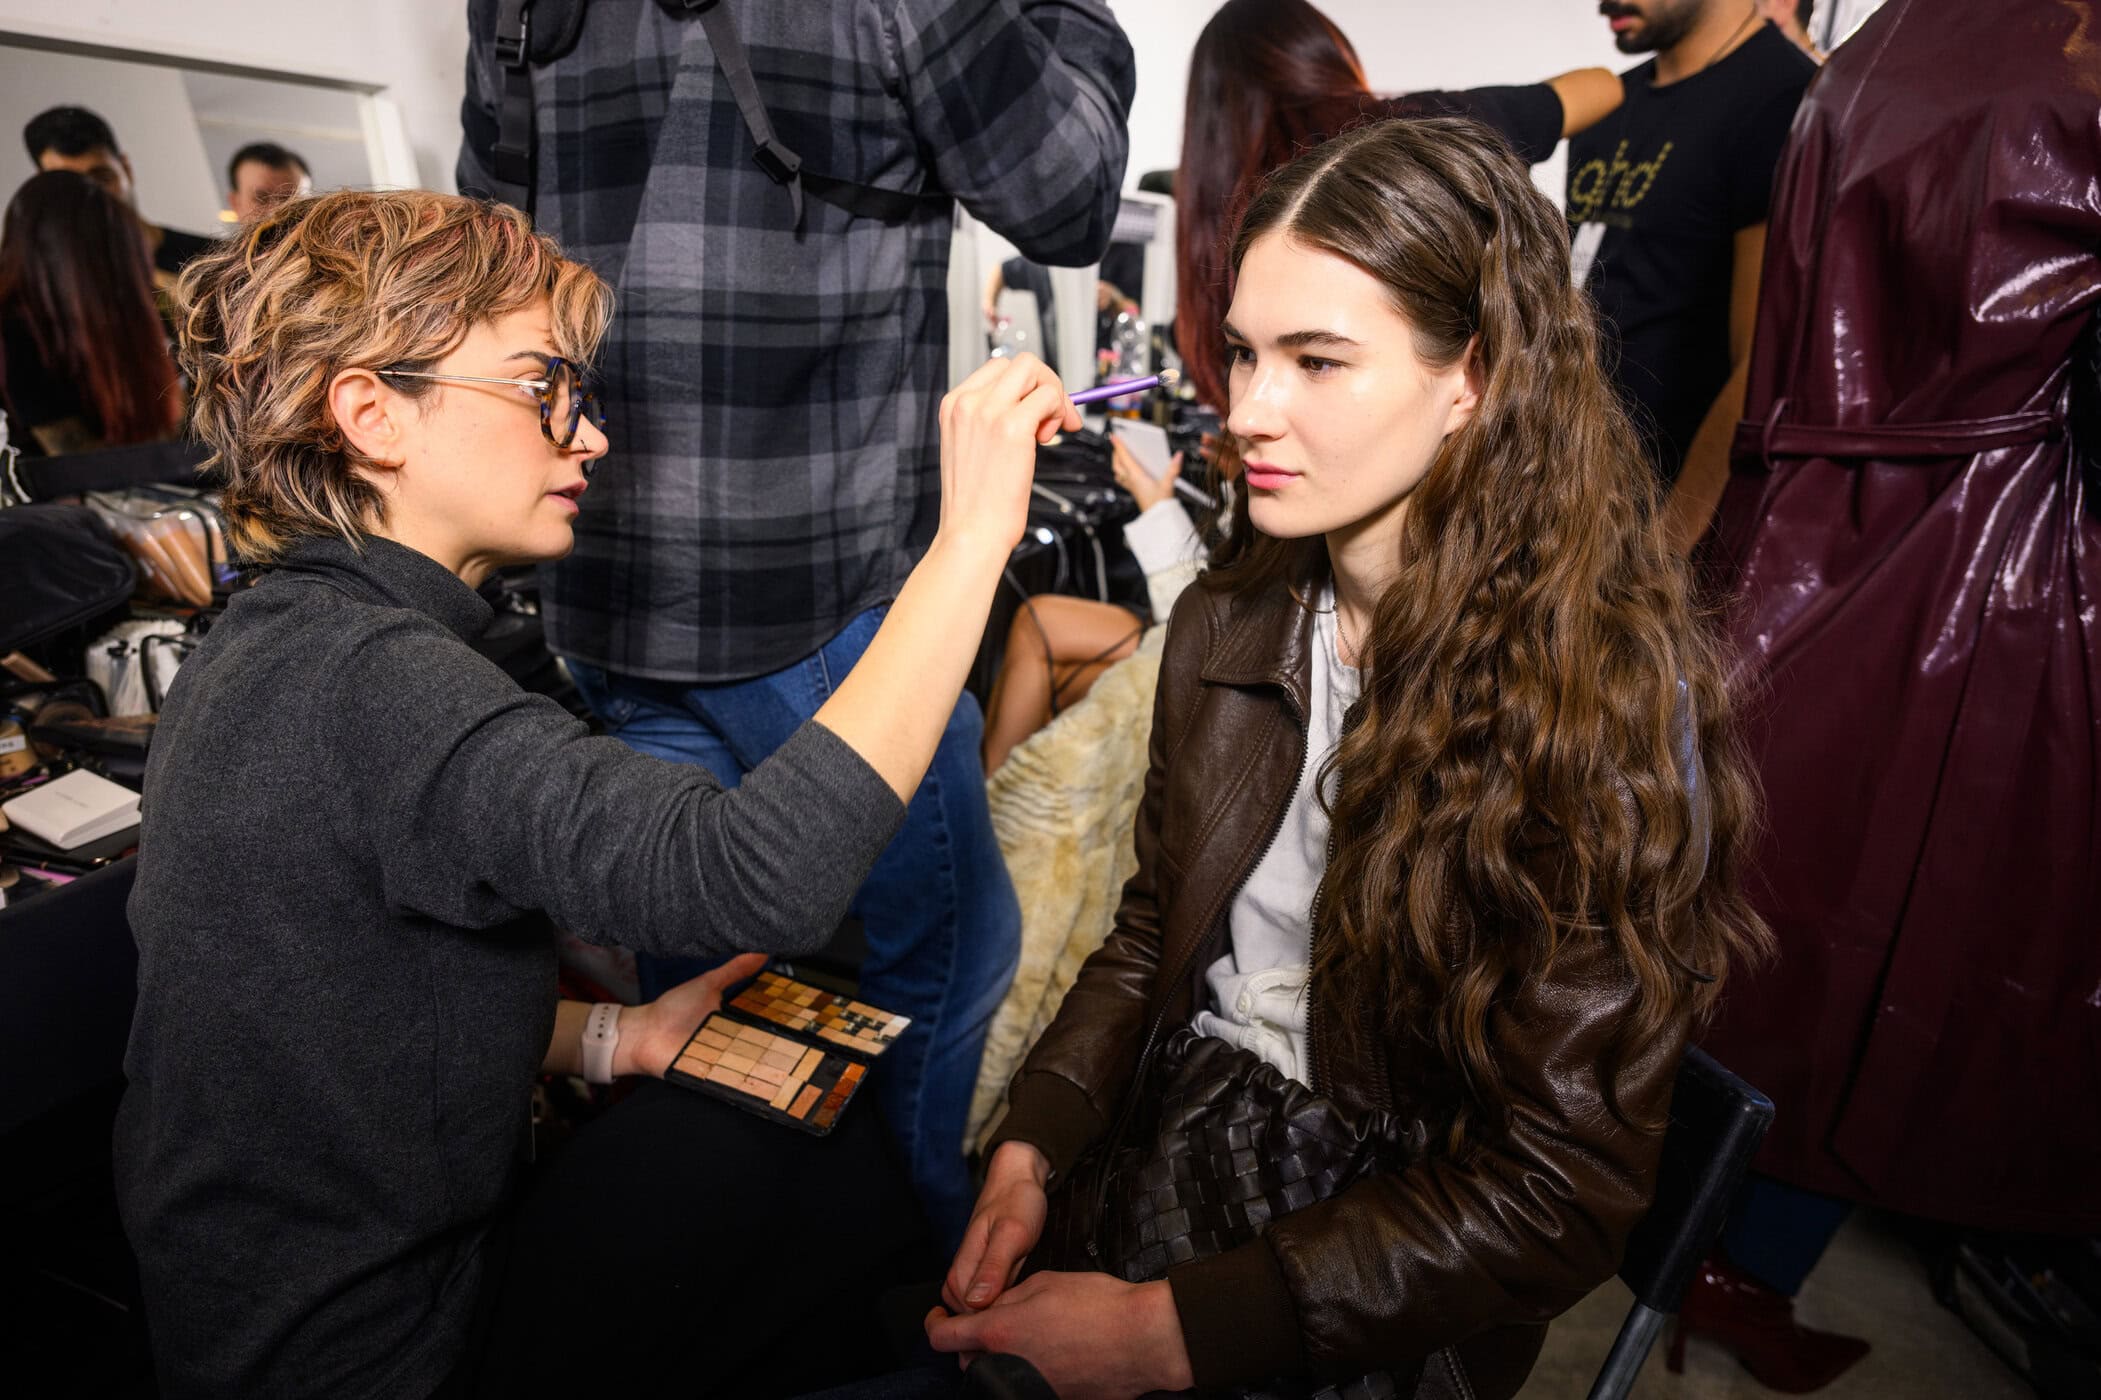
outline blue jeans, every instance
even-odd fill
[[[930,1221],[950,1245],[958,1240],[974,1197],[961,1144],[986,1034],[1019,960],[1019,907],[991,827],[980,755],[983,716],[967,692],[956,705],[930,768],[908,808],[904,825],[877,862],[851,907],[864,924],[868,950],[859,988],[868,1002],[914,1018],[908,1032],[881,1058],[877,1075],[881,1106]],[[872,640],[886,610],[863,612],[818,653],[781,671],[746,681],[694,686],[629,677],[570,662],[575,684],[608,731],[642,753],[703,766],[732,788],[814,714]],[[706,968],[704,961],[637,957],[646,999]]]

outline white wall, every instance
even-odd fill
[[[458,111],[463,89],[466,0],[362,0],[352,5],[333,0],[63,0],[0,0],[0,28],[64,39],[377,84],[401,107],[423,184],[450,192],[459,139]]]
[[[194,121],[180,74],[170,69],[0,47],[0,201],[33,172],[19,136],[26,121],[56,104],[87,105],[109,121],[133,167],[139,208],[148,220],[208,236],[219,230],[218,203],[209,158]]]

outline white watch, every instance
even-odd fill
[[[583,1076],[588,1083],[609,1084],[614,1080],[614,1053],[620,1037],[619,1023],[622,1006],[617,1003],[598,1003],[593,1007],[586,1020],[581,1038],[581,1052]]]

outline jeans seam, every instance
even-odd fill
[[[957,984],[964,934],[961,924],[962,902],[957,888],[958,872],[954,854],[954,835],[942,783],[936,767],[930,766],[919,793],[932,799],[933,819],[929,845],[936,857],[943,909],[939,927],[946,930],[947,946],[934,1025],[929,1026],[926,1052],[904,1115],[913,1151],[915,1168],[941,1145],[928,1143],[923,1124],[932,1077],[926,1072],[939,1048],[952,1038],[953,1007],[948,1002]]]

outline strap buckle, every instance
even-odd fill
[[[754,157],[755,161],[775,183],[785,185],[792,184],[798,179],[801,163],[799,155],[775,140],[770,140],[755,146]]]
[[[499,32],[493,36],[493,48],[498,64],[507,69],[517,70],[526,67],[529,55],[531,0],[517,6],[518,24],[516,35],[507,35]],[[499,12],[498,23],[503,18]]]

